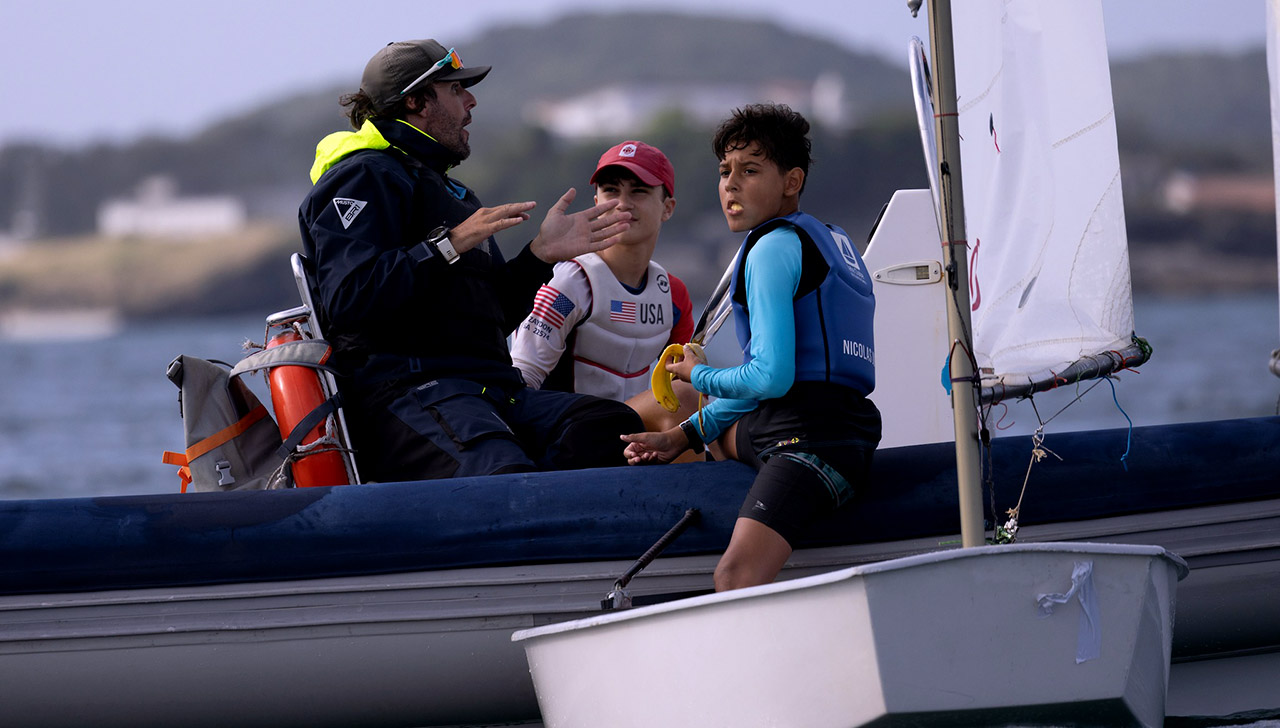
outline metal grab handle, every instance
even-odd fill
[[[690,526],[696,523],[700,518],[700,511],[695,508],[686,511],[679,521],[645,552],[615,583],[612,590],[601,603],[604,608],[626,608],[630,606],[630,598],[624,590],[634,576],[646,567],[668,546]]]

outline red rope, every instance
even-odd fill
[[[1137,368],[1130,367],[1127,362],[1131,359],[1126,357],[1125,357],[1119,352],[1115,350],[1110,350],[1110,353],[1114,354],[1119,361],[1119,367],[1117,371],[1123,371],[1132,372],[1138,374],[1142,373]],[[1137,360],[1140,357],[1136,356],[1131,358]]]

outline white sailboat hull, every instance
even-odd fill
[[[1187,567],[1159,547],[1092,544],[1030,544],[961,550],[913,556],[782,583],[695,598],[518,632],[512,638],[524,643],[546,727],[682,725],[737,726],[985,725],[1013,721],[1089,722],[1112,725],[1160,725],[1164,717],[1176,583]],[[1036,603],[1039,595],[1068,592],[1077,563],[1091,563],[1096,606],[1086,607],[1076,595],[1044,617]],[[1091,627],[1098,628],[1097,657],[1091,654]]]

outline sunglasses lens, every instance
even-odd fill
[[[434,64],[428,71],[424,73],[407,86],[401,91],[401,95],[407,93],[414,88],[421,82],[437,73],[447,67],[457,70],[463,69],[463,64],[455,49],[450,48],[442,59]]]

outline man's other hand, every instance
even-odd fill
[[[528,212],[536,206],[535,202],[529,201],[478,209],[463,222],[451,229],[449,236],[451,244],[457,252],[461,254],[475,247],[496,233],[519,224],[529,219]]]
[[[614,210],[619,201],[611,200],[574,214],[566,214],[576,195],[576,189],[570,188],[549,211],[541,225],[539,233],[530,246],[534,255],[545,262],[553,263],[571,259],[579,255],[608,248],[615,242],[614,237],[630,228],[631,215],[627,212],[618,212]]]

